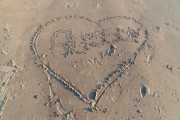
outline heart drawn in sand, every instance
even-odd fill
[[[109,86],[113,83],[131,66],[145,44],[147,40],[148,34],[146,28],[137,20],[133,18],[124,16],[120,16],[108,17],[97,22],[90,19],[82,16],[75,15],[71,16],[60,17],[53,19],[42,25],[38,28],[33,37],[31,45],[31,50],[33,51],[35,63],[44,67],[44,68],[51,77],[59,81],[63,85],[65,86],[74,93],[76,93],[78,97],[93,108],[97,107],[99,101],[101,97]]]

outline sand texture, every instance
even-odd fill
[[[180,120],[180,20],[180,0],[155,1],[141,0],[50,0],[0,0],[0,13],[1,17],[0,22],[0,119],[5,120]]]

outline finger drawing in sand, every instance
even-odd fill
[[[156,0],[152,1],[148,0],[1,0],[0,5],[0,13],[1,17],[0,22],[0,120],[100,120],[180,120],[180,87],[180,21],[180,0],[168,0],[162,1]]]
[[[123,16],[118,16],[108,17],[98,21],[97,22],[85,17],[77,15],[60,17],[50,20],[44,25],[42,25],[38,28],[33,37],[31,43],[31,49],[34,55],[34,59],[36,64],[43,67],[51,77],[58,81],[61,84],[77,95],[78,98],[84,102],[89,105],[89,110],[93,110],[98,109],[98,103],[101,98],[108,87],[116,81],[117,81],[119,77],[122,77],[125,71],[131,67],[131,65],[135,64],[136,57],[140,54],[141,50],[145,47],[148,39],[148,33],[146,28],[139,21],[134,18]],[[87,76],[81,73],[82,70],[87,71],[95,67],[97,71],[102,73],[101,77],[97,74],[96,78],[94,75]],[[90,87],[85,91],[81,91],[81,85],[76,84],[79,82],[82,83],[82,86]],[[74,79],[69,79],[67,74],[72,75]],[[88,86],[88,82],[92,82],[92,86]],[[65,66],[66,70],[61,69],[61,66]],[[84,76],[79,79],[75,76]],[[72,67],[71,63],[75,63]],[[104,67],[106,64],[106,68]]]

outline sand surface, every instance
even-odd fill
[[[1,0],[0,3],[0,103],[0,115],[2,120],[180,120],[180,21],[180,0],[156,0],[152,1],[148,0],[50,0]]]

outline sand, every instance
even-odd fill
[[[179,120],[180,118],[180,20],[180,0],[167,1],[129,0],[94,0],[90,1],[86,0],[79,0],[75,1],[71,0],[51,0],[53,1],[39,0],[2,0],[0,3],[0,86],[0,114],[2,120]]]

